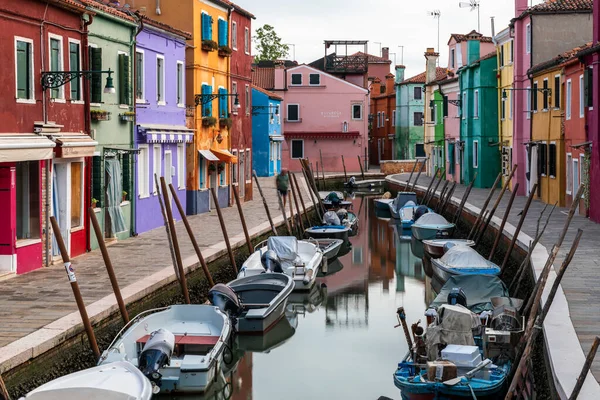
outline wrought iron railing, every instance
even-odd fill
[[[368,69],[368,56],[356,55],[358,56],[334,56],[326,58],[326,63],[325,68],[326,72],[333,72],[356,73],[366,73]]]

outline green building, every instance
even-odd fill
[[[424,142],[424,111],[425,97],[424,92],[425,76],[425,72],[411,78],[404,80],[405,66],[396,66],[396,134],[396,159],[403,160],[415,159],[417,157],[425,157]]]

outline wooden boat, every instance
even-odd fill
[[[337,239],[318,239],[316,241],[323,254],[323,257],[329,261],[333,260],[337,257],[344,242],[343,240]]]
[[[498,275],[501,271],[500,267],[494,263],[486,259],[475,250],[468,246],[459,245],[449,248],[441,258],[435,258],[431,259],[433,272],[440,282],[445,283],[451,276],[458,275],[489,275],[493,276]]]
[[[151,383],[138,368],[128,361],[118,361],[76,372],[56,379],[41,386],[25,395],[22,399],[33,400],[69,400],[92,399],[115,400],[151,400],[153,393],[153,388]]]
[[[317,243],[313,241],[298,240],[292,236],[288,237],[284,236],[273,236],[257,245],[254,252],[243,264],[238,274],[238,278],[262,274],[267,269],[284,273],[292,278],[294,283],[294,290],[310,290],[316,281],[316,277],[323,261],[323,254]]]
[[[441,258],[444,254],[444,247],[448,244],[452,246],[457,245],[462,245],[472,247],[476,244],[473,240],[461,239],[433,239],[431,240],[424,240],[423,243],[424,251],[432,258]]]
[[[339,239],[347,242],[351,228],[344,225],[324,225],[322,226],[316,226],[309,228],[305,230],[305,235],[311,238],[320,239],[328,238],[333,239]]]
[[[227,313],[232,319],[236,332],[240,333],[253,332],[264,332],[268,330],[284,316],[288,299],[294,288],[294,281],[290,276],[280,273],[262,273],[264,274],[243,277],[230,282],[226,285],[222,284],[217,284],[210,289],[208,297],[211,303]]]
[[[384,185],[385,181],[382,179],[360,180],[355,180],[353,176],[348,182],[344,183],[344,187],[355,189],[368,189],[380,187]]]
[[[419,240],[426,240],[438,238],[451,238],[455,228],[455,224],[449,222],[442,216],[436,213],[430,213],[423,214],[418,220],[417,219],[411,227],[413,236]]]
[[[233,329],[230,318],[218,308],[210,305],[174,305],[166,308],[150,310],[140,314],[123,328],[104,352],[97,364],[104,365],[119,361],[128,361],[140,369],[145,376],[151,381],[156,391],[163,393],[204,393],[214,380],[221,369],[223,354]]]
[[[378,210],[385,211],[389,211],[389,204],[393,203],[395,199],[375,199],[374,201],[375,209]]]

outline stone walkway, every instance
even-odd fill
[[[582,228],[583,234],[578,249],[561,283],[568,302],[569,314],[583,350],[586,356],[596,335],[600,335],[600,313],[596,307],[600,300],[600,243],[598,239],[600,235],[600,224],[594,223],[582,216],[576,215],[573,219],[561,250],[555,263],[555,267],[560,266],[565,254],[569,249],[578,229]],[[540,242],[549,252],[556,241],[564,226],[568,209],[557,207]],[[531,205],[524,223],[522,231],[528,235],[534,237],[539,216],[545,205],[542,201],[534,200]],[[527,198],[517,195],[507,221],[515,227],[518,223],[520,218],[519,213],[524,208]],[[467,201],[477,207],[482,207],[491,189],[481,189],[473,188]],[[511,194],[507,191],[504,196],[494,216],[502,219]],[[598,355],[592,366],[592,372],[596,380],[600,382],[600,355]],[[466,189],[465,185],[457,185],[453,197],[461,199]],[[428,187],[431,178],[421,175],[417,185]],[[399,174],[391,177],[392,180],[405,182],[410,174]],[[488,209],[492,207],[501,190],[497,189]],[[437,191],[440,192],[444,184],[443,182]],[[579,372],[581,366],[573,366]]]

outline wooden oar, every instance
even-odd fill
[[[466,379],[471,379],[473,375],[488,365],[492,363],[492,361],[488,359],[486,359],[480,363],[473,369],[461,376],[443,382],[444,385],[449,386],[453,386],[461,382],[463,378]]]

